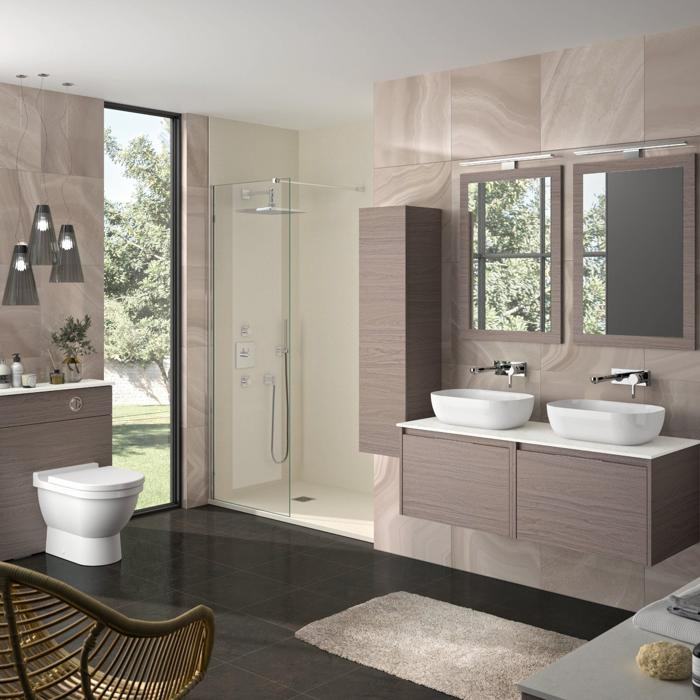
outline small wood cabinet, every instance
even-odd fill
[[[87,388],[64,388],[45,391],[38,389],[21,394],[0,396],[0,560],[15,559],[44,551],[46,528],[39,508],[37,492],[33,485],[33,472],[48,469],[96,461],[101,466],[112,464],[112,387],[101,383]]]
[[[651,566],[700,541],[700,447],[696,445],[651,458],[625,456],[439,432],[403,427],[402,432],[402,513],[406,515],[588,553],[596,553]]]

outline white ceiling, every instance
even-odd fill
[[[75,82],[74,92],[127,104],[185,112],[195,112],[292,128],[306,128],[367,118],[371,112],[372,82],[480,63],[637,34],[656,32],[700,24],[700,0],[342,0],[49,0],[0,0],[0,82],[15,82],[15,73],[23,72],[33,77],[29,84],[38,85],[37,72],[51,73],[45,87],[59,90],[61,81]]]

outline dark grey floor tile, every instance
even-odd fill
[[[323,539],[315,546],[305,546],[302,553],[318,557],[328,561],[355,568],[361,568],[369,566],[374,562],[389,555],[375,551],[372,544],[344,538],[337,538],[333,539]]]
[[[192,582],[185,585],[178,589],[194,597],[230,610],[238,610],[262,601],[284,594],[289,588],[287,584],[244,571],[232,569],[228,573],[215,577]]]
[[[300,554],[296,554],[283,558],[278,558],[252,569],[252,572],[281,581],[293,587],[297,587],[327,579],[342,573],[352,571],[349,567],[317,557]]]
[[[297,692],[306,693],[315,688],[347,674],[356,668],[356,665],[339,657],[322,651],[293,638],[250,654],[236,661],[236,665],[255,673],[268,677],[272,677],[281,684],[294,688]]]
[[[297,696],[297,691],[233,665],[222,663],[209,670],[202,682],[195,687],[191,693],[187,695],[188,700],[210,700],[230,698],[239,698],[243,700],[287,700]]]
[[[378,570],[369,568],[351,570],[329,579],[306,585],[304,588],[318,594],[324,594],[344,602],[347,607],[359,604],[379,596],[398,591],[415,592],[425,586],[426,581],[421,574],[408,575],[392,570]],[[434,572],[428,576],[428,581],[435,580],[430,578]]]
[[[336,599],[304,589],[295,589],[281,595],[250,606],[243,611],[277,625],[283,626],[294,631],[316,620],[324,618],[341,611],[349,607],[344,601]]]
[[[438,700],[452,697],[440,692],[396,677],[368,667],[362,666],[349,674],[309,691],[308,694],[316,700],[394,700],[399,697],[403,700]]]

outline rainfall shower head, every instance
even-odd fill
[[[275,200],[275,192],[274,187],[268,190],[268,202],[267,206],[252,208],[245,208],[236,210],[240,213],[271,215],[298,214],[305,213],[303,210],[281,207],[276,205]],[[250,194],[246,198],[250,198]]]

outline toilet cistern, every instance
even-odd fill
[[[636,390],[637,386],[645,387],[651,385],[650,371],[645,369],[636,369],[636,370],[612,368],[610,375],[595,375],[590,377],[590,381],[594,384],[606,382],[610,382],[614,384],[631,386],[631,392],[632,398],[636,398]]]
[[[470,374],[479,374],[487,372],[494,372],[496,376],[508,376],[508,387],[512,389],[512,380],[513,376],[526,378],[527,370],[527,362],[520,362],[504,360],[494,360],[492,366],[488,367],[469,367]]]

